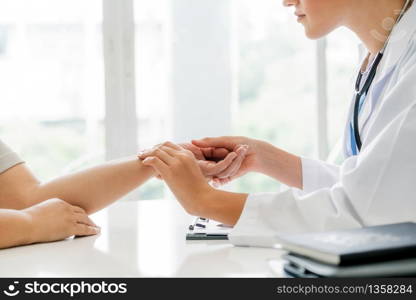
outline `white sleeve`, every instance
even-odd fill
[[[301,158],[302,166],[303,188],[303,193],[310,193],[319,189],[333,186],[335,183],[339,181],[339,177],[340,167],[336,165],[327,163],[322,161],[305,158]]]
[[[376,124],[377,132],[368,144],[364,144],[360,155],[348,158],[340,168],[339,179],[333,186],[319,189],[311,193],[303,194],[293,188],[281,193],[265,194],[252,194],[248,198],[241,216],[229,237],[233,244],[243,246],[263,246],[268,247],[277,243],[276,234],[280,232],[302,232],[323,231],[409,221],[416,221],[416,183],[416,87],[414,83],[416,79],[416,63],[412,68],[406,70],[406,76],[399,81],[386,97],[384,106],[377,117]],[[307,184],[311,186],[319,186],[312,182]],[[318,172],[322,169],[317,167]]]
[[[12,167],[18,164],[23,163],[23,160],[19,157],[17,153],[12,150],[4,143],[0,140],[0,174],[6,171]]]

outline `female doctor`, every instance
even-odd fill
[[[289,185],[290,189],[280,193],[256,194],[240,194],[217,190],[208,185],[190,152],[176,145],[168,143],[143,153],[140,157],[146,165],[152,166],[164,179],[186,210],[191,214],[213,219],[235,226],[230,235],[230,241],[236,245],[255,246],[271,246],[276,243],[276,233],[283,232],[323,231],[416,220],[416,7],[411,0],[283,0],[284,6],[295,7],[298,20],[304,27],[307,37],[314,39],[321,38],[341,26],[347,27],[356,34],[368,50],[368,54],[361,66],[344,131],[344,147],[345,161],[339,166],[316,160],[299,157],[283,151],[265,142],[244,137],[230,137],[206,138],[192,143],[202,148],[213,147],[227,148],[230,152],[241,144],[249,146],[243,164],[230,167],[217,175],[217,182],[224,183],[250,172],[260,172]]]

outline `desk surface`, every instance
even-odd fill
[[[190,221],[192,220],[174,200],[147,200],[143,201],[119,202],[91,217],[103,230],[98,236],[70,239],[58,242],[33,245],[0,250],[0,277],[271,277],[282,276],[280,269],[281,265],[279,258],[283,252],[273,249],[234,247],[227,241],[185,241],[185,234]],[[270,267],[270,260],[273,260],[274,269]]]

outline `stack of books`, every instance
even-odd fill
[[[357,229],[317,233],[293,234],[283,234],[278,236],[282,248],[289,252],[284,256],[285,262],[284,269],[287,274],[294,277],[393,277],[416,276],[416,223],[402,223],[368,227]]]

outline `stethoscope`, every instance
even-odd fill
[[[359,131],[359,115],[361,103],[361,99],[366,96],[374,80],[379,65],[384,55],[386,49],[390,40],[391,34],[390,34],[385,43],[381,51],[377,55],[373,62],[371,67],[367,79],[361,89],[360,87],[363,74],[362,70],[360,70],[356,81],[355,88],[355,99],[353,115],[353,129],[355,140],[357,147],[358,151],[361,151],[362,143]],[[397,20],[395,26],[400,21],[407,9],[412,0],[407,0]]]

